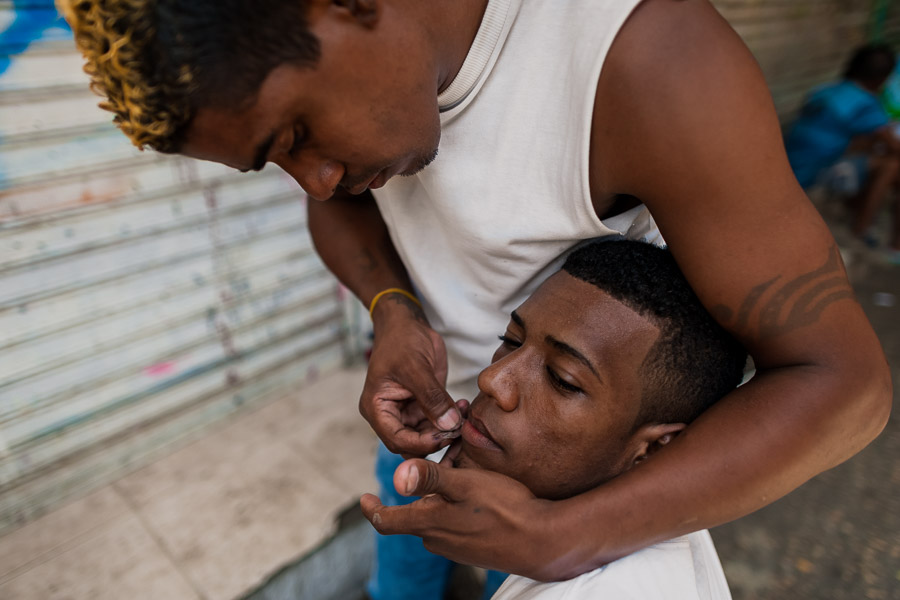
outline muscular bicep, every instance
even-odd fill
[[[757,64],[736,34],[705,0],[648,0],[636,11],[615,42],[599,84],[592,138],[592,185],[595,191],[634,194],[649,207],[666,241],[701,300],[719,321],[743,340],[760,366],[820,364],[836,357],[841,344],[873,351],[873,336],[849,286],[835,241],[790,171],[770,94]]]

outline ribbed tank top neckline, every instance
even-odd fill
[[[478,82],[484,78],[490,70],[509,30],[509,26],[514,19],[522,0],[489,0],[477,33],[464,62],[456,76],[449,86],[438,95],[438,104],[440,111],[447,111],[459,105],[477,88]]]

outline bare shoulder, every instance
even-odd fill
[[[650,210],[672,252],[699,297],[724,326],[738,334],[759,361],[798,361],[809,354],[815,342],[842,336],[849,322],[865,329],[865,321],[851,294],[832,236],[791,172],[771,96],[758,66],[740,38],[707,0],[645,0],[626,23],[613,45],[598,84],[591,138],[591,185],[595,200],[617,193],[638,197]]]
[[[761,131],[770,146],[780,146],[780,129],[766,84],[754,59],[740,38],[707,0],[644,0],[635,10],[616,38],[603,69],[596,96],[592,144],[593,176],[597,191],[637,194],[639,184],[644,183],[644,174],[638,168],[641,157],[676,151],[671,144],[713,135],[724,127],[733,128],[743,123]]]

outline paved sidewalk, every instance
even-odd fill
[[[0,538],[0,598],[7,600],[224,600],[242,597],[283,566],[308,553],[334,531],[336,516],[364,492],[376,490],[372,469],[376,438],[358,412],[357,403],[364,377],[363,367],[329,375],[318,382],[221,425],[205,437],[152,464]]]

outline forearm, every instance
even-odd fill
[[[385,223],[370,192],[355,196],[339,190],[332,198],[324,202],[310,200],[308,204],[308,224],[315,247],[326,266],[367,306],[378,292],[393,287],[411,290],[410,280],[391,240]]]
[[[392,293],[379,300],[372,313],[375,339],[364,388],[360,398],[360,412],[391,451],[425,456],[450,442],[446,433],[458,427],[459,419],[453,400],[444,389],[447,371],[446,353],[442,339],[430,328],[420,304],[402,294]],[[367,192],[357,197],[341,192],[325,202],[308,202],[309,228],[318,253],[327,267],[368,307],[379,292],[392,288],[412,291],[411,282],[391,240],[388,230],[371,194]]]
[[[850,379],[812,367],[790,367],[759,373],[753,380],[723,399],[687,428],[673,443],[643,464],[589,493],[558,503],[549,513],[547,528],[568,546],[551,552],[560,558],[549,561],[537,577],[547,580],[564,579],[586,571],[654,543],[700,529],[712,527],[745,516],[795,489],[813,476],[844,461],[870,442],[882,430],[889,412],[890,382],[884,369],[879,365]]]

